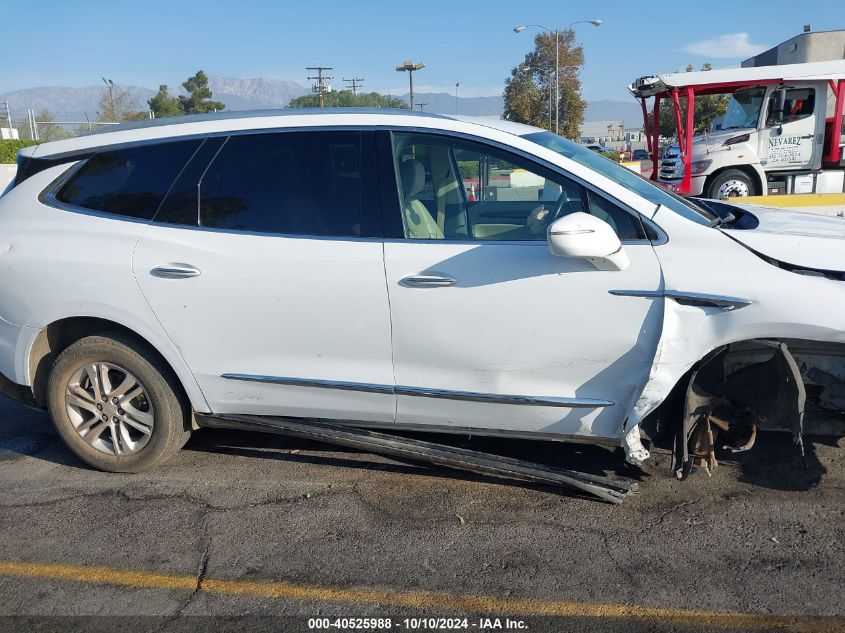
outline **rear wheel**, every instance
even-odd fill
[[[151,468],[166,460],[181,448],[189,437],[188,408],[168,367],[144,346],[118,333],[85,337],[71,345],[59,355],[50,373],[48,387],[49,411],[59,434],[71,450],[81,459],[95,468],[113,472],[137,472]]]
[[[723,199],[735,197],[744,197],[756,195],[755,186],[750,176],[741,170],[733,169],[728,169],[715,176],[709,183],[707,188],[706,197],[712,199]]]

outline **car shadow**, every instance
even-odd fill
[[[803,439],[803,456],[799,446],[794,443],[791,433],[781,432],[763,432],[758,434],[757,441],[753,449],[741,453],[717,452],[717,459],[722,464],[733,464],[739,468],[739,482],[779,491],[804,491],[814,488],[820,484],[827,470],[818,457],[817,445],[821,444],[837,446],[835,437],[805,435]]]
[[[263,433],[217,429],[205,429],[193,435],[184,449],[189,452],[227,455],[384,472],[403,473],[470,481],[495,481],[502,484],[570,495],[574,491],[527,482],[496,478],[434,465],[388,458],[373,459],[368,453],[307,440]],[[652,477],[672,477],[666,452],[656,454],[644,470],[626,464],[621,450],[587,444],[451,435],[405,434],[406,436],[538,463],[547,466],[643,482]],[[743,453],[717,452],[719,463],[736,469],[738,481],[757,487],[782,491],[800,491],[812,489],[820,484],[827,470],[818,455],[818,446],[840,447],[840,438],[833,436],[804,436],[804,459],[788,433],[760,433],[753,449]],[[68,450],[58,437],[45,413],[31,410],[0,397],[0,412],[6,423],[0,434],[0,465],[29,457],[80,470],[93,470]]]
[[[563,494],[572,494],[571,490],[528,482],[487,476],[430,464],[387,457],[374,461],[369,453],[307,440],[269,434],[206,428],[202,433],[196,434],[185,448],[191,451],[336,467],[474,481],[494,481],[505,484]],[[595,445],[503,438],[432,435],[402,432],[400,435],[537,463],[545,466],[571,470],[629,481],[645,482],[652,477],[672,477],[669,455],[664,451],[653,456],[653,461],[643,469],[626,464],[622,450]],[[784,491],[803,491],[812,489],[821,483],[827,470],[818,458],[817,445],[838,446],[837,438],[825,436],[804,436],[804,457],[787,432],[760,433],[753,449],[742,453],[717,452],[719,464],[735,468],[739,482],[765,489]],[[692,479],[688,485],[699,485]]]

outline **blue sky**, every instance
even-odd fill
[[[709,1],[705,3],[621,1],[574,2],[565,0],[511,1],[428,0],[379,2],[372,0],[325,1],[247,0],[221,2],[186,0],[100,1],[0,0],[4,23],[17,26],[3,31],[4,58],[0,75],[0,92],[43,85],[83,86],[97,84],[104,75],[117,83],[156,87],[162,82],[175,86],[200,67],[210,74],[241,77],[267,76],[307,84],[305,66],[334,65],[336,77],[364,76],[366,90],[405,92],[408,78],[393,69],[405,59],[425,62],[427,68],[416,75],[417,90],[452,91],[459,80],[462,96],[501,94],[504,79],[532,45],[531,32],[513,33],[516,23],[539,23],[555,28],[580,19],[601,18],[603,26],[579,25],[576,32],[585,50],[586,62],[582,77],[585,99],[630,99],[624,85],[642,74],[682,69],[688,63],[712,62],[715,67],[737,66],[742,58],[800,32],[806,22],[816,30],[845,28],[842,0],[803,0],[799,2]]]

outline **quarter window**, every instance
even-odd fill
[[[152,218],[177,175],[200,144],[200,140],[192,140],[140,146],[98,153],[85,162],[58,191],[55,196],[58,201],[94,211],[147,220]]]
[[[199,210],[198,185],[209,164],[219,151],[222,145],[227,141],[227,137],[212,137],[205,139],[176,179],[167,195],[160,206],[154,218],[155,223],[164,223],[197,226],[199,222]]]
[[[603,197],[590,194],[578,183],[524,159],[478,143],[434,135],[397,133],[392,135],[403,224],[406,238],[418,239],[535,241],[545,240],[547,226],[557,218],[576,212],[590,213],[608,222],[622,239],[646,239],[639,219]]]
[[[199,181],[199,203],[200,225],[208,227],[262,233],[333,236],[361,236],[363,178],[362,169],[362,141],[360,132],[288,132],[284,133],[232,136],[226,141]]]

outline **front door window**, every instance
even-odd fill
[[[397,133],[392,136],[402,218],[406,239],[503,241],[545,241],[547,226],[559,217],[576,212],[590,213],[608,222],[623,240],[644,239],[642,224],[636,216],[625,211],[602,196],[590,193],[575,181],[522,158],[485,145],[443,136]]]

